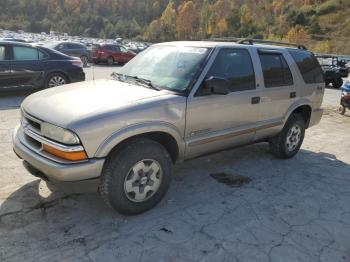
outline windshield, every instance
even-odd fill
[[[126,76],[136,77],[149,80],[153,85],[163,89],[167,89],[177,91],[184,91],[188,86],[204,62],[209,52],[209,48],[195,47],[189,47],[167,46],[159,45],[161,46],[153,46],[138,55],[117,72]]]

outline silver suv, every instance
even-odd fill
[[[154,45],[140,54],[108,79],[67,85],[38,92],[26,98],[21,107],[21,124],[14,132],[14,150],[32,174],[49,181],[61,188],[76,191],[99,191],[104,200],[117,211],[126,214],[137,214],[152,208],[162,199],[168,189],[172,176],[172,167],[174,163],[206,154],[254,142],[268,142],[272,153],[279,158],[291,158],[299,151],[307,128],[319,123],[323,111],[321,107],[325,85],[321,67],[313,55],[302,46],[293,46],[282,43],[258,43],[250,39],[237,42],[200,41],[196,42],[173,42]]]

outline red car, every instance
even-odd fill
[[[115,63],[123,64],[129,62],[132,58],[136,56],[136,53],[133,52],[128,50],[124,47],[119,45],[107,44],[103,44],[101,45],[94,45],[92,49],[92,57],[93,61],[97,64],[103,62],[109,64],[107,65],[112,65]]]

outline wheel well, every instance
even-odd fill
[[[304,118],[306,126],[306,128],[308,128],[311,116],[311,112],[312,110],[310,106],[308,105],[304,105],[302,106],[301,106],[295,109],[292,113],[293,114],[299,114]]]
[[[171,157],[174,164],[176,162],[178,158],[179,152],[178,144],[173,136],[165,132],[148,132],[150,133],[145,133],[127,138],[113,148],[111,152],[118,150],[122,148],[131,140],[138,138],[144,138],[152,140],[157,142],[161,144],[167,150]]]

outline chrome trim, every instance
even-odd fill
[[[81,146],[80,145],[76,146],[68,146],[57,143],[47,139],[41,136],[34,132],[30,129],[26,127],[22,127],[25,134],[43,144],[46,144],[52,147],[61,151],[68,152],[73,152],[84,151],[84,148]]]
[[[40,120],[33,117],[27,113],[23,110],[21,110],[22,112],[22,116],[31,120],[34,122],[35,122],[41,125],[41,124],[44,122]]]

